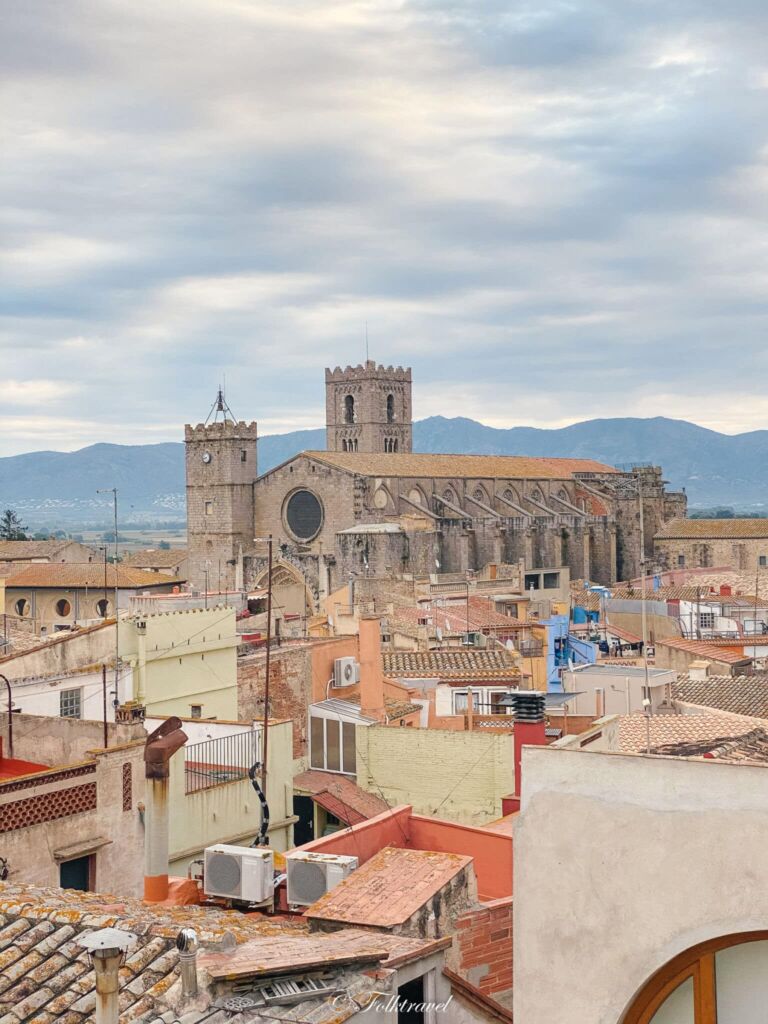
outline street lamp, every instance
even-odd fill
[[[267,605],[267,622],[265,674],[264,710],[262,746],[262,775],[261,788],[266,799],[267,781],[267,763],[268,741],[270,666],[272,618],[272,579],[273,557],[273,537],[271,533],[266,537],[253,537],[254,543],[266,543],[268,547],[268,582]]]
[[[114,604],[115,626],[115,699],[118,703],[119,679],[119,641],[118,582],[118,501],[118,488],[109,488],[97,489],[98,494],[112,493],[113,497],[114,525]]]

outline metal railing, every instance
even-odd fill
[[[188,745],[184,749],[185,793],[189,794],[233,781],[241,780],[248,777],[248,770],[255,764],[261,762],[261,727]]]

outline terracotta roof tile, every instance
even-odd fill
[[[456,678],[467,679],[485,679],[489,678],[516,681],[520,675],[510,652],[497,646],[492,649],[445,649],[437,651],[395,652],[386,652],[382,655],[385,675],[395,678],[438,678],[448,680]]]
[[[179,565],[188,558],[187,548],[178,547],[169,549],[146,549],[129,553],[123,559],[121,565],[142,568],[173,568]]]
[[[336,452],[306,451],[305,456],[343,470],[365,476],[421,478],[455,478],[468,477],[480,479],[572,479],[576,473],[612,474],[619,472],[613,467],[589,459],[567,459],[488,455],[342,453]]]
[[[387,928],[391,928],[404,923],[473,861],[469,856],[390,847],[385,847],[304,912],[309,920],[320,920]]]
[[[666,523],[656,535],[655,539],[660,540],[683,539],[687,540],[708,539],[768,539],[768,519],[698,519],[676,518]]]
[[[294,778],[294,789],[298,791],[308,793],[332,813],[348,824],[355,824],[369,819],[387,811],[390,807],[383,799],[362,789],[351,779],[344,776],[309,769]],[[336,810],[328,806],[329,798],[335,802]]]
[[[24,560],[34,558],[51,558],[64,548],[73,543],[69,540],[57,540],[38,540],[0,541],[0,561]]]
[[[105,568],[103,563],[45,563],[29,565],[15,572],[5,579],[6,588],[83,588],[96,589],[103,588],[105,583]],[[166,586],[183,582],[183,580],[119,564],[117,574],[117,583],[119,588],[128,589],[137,589],[158,586]],[[115,589],[115,568],[110,563],[106,568],[106,581],[108,589]]]
[[[768,723],[761,719],[738,715],[718,713],[694,714],[656,714],[647,719],[644,714],[636,714],[619,716],[619,744],[622,752],[645,753],[647,748],[647,729],[650,724],[650,737],[651,753],[676,753],[675,747],[688,745],[688,749],[678,751],[694,757],[693,749],[700,750],[702,754],[734,740],[764,729]]]
[[[710,675],[705,679],[698,679],[685,675],[680,676],[672,688],[673,698],[682,703],[707,707],[726,712],[768,719],[768,673],[755,673],[755,674],[735,676],[727,675]]]
[[[751,657],[746,656],[742,653],[702,641],[680,638],[671,638],[656,641],[656,647],[666,647],[690,653],[699,657],[724,663],[736,665],[752,661]]]

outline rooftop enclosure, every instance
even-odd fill
[[[454,823],[413,813],[412,806],[403,805],[335,833],[315,840],[300,848],[305,851],[356,856],[362,865],[386,847],[405,848],[471,856],[473,860],[480,900],[490,900],[510,896],[512,892],[512,837],[499,832]]]

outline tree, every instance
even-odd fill
[[[0,517],[0,539],[5,540],[27,540],[27,527],[22,524],[21,520],[12,509],[6,509]]]

